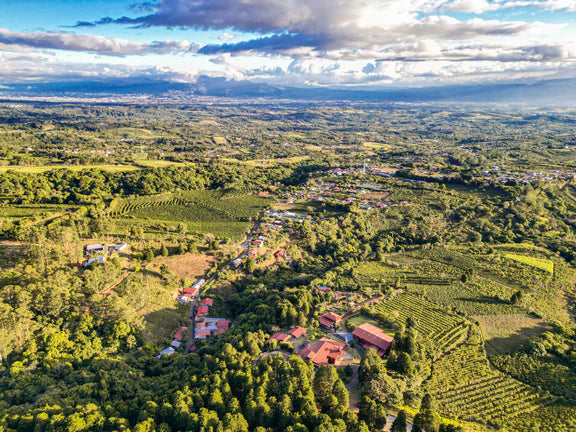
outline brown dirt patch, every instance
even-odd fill
[[[215,262],[215,257],[206,255],[192,254],[185,254],[183,255],[168,257],[160,257],[156,258],[157,265],[166,264],[177,277],[184,279],[196,279],[202,277],[206,272]]]

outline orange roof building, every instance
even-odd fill
[[[306,361],[310,360],[317,366],[332,364],[334,364],[341,358],[345,351],[346,344],[326,338],[322,338],[315,343],[309,345],[302,349],[300,353],[301,358]]]
[[[392,336],[388,335],[381,329],[369,323],[364,323],[357,327],[351,334],[360,341],[365,348],[374,348],[380,356],[386,355],[389,351],[394,339]]]
[[[306,329],[302,327],[298,326],[297,326],[288,331],[288,334],[295,338],[295,339],[300,337],[306,335]]]
[[[287,342],[290,338],[291,336],[287,334],[281,333],[276,333],[270,337],[267,341],[268,342],[272,340],[276,340],[278,342]]]
[[[319,318],[319,322],[323,327],[327,328],[331,328],[336,325],[340,324],[342,320],[342,316],[339,315],[332,312],[328,312]]]

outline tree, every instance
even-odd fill
[[[144,250],[144,254],[143,256],[144,260],[149,262],[154,260],[155,256],[154,252],[152,248],[147,248]]]
[[[178,252],[180,255],[185,254],[188,250],[188,246],[184,243],[180,242],[178,246]]]
[[[245,264],[246,268],[246,271],[249,273],[253,273],[255,269],[256,264],[254,259],[250,257],[248,258],[247,259]]]
[[[387,415],[383,405],[378,403],[374,400],[368,396],[364,396],[360,404],[359,415],[359,419],[364,421],[368,426],[372,430],[380,430],[384,428],[386,424],[386,419]]]
[[[520,303],[523,297],[523,292],[521,291],[517,291],[511,296],[510,301],[510,303],[514,305]]]
[[[393,422],[391,426],[390,432],[406,432],[407,428],[407,420],[406,411],[402,410],[397,413],[396,419]]]
[[[160,253],[163,257],[167,257],[169,254],[169,252],[166,246],[164,244],[161,246]]]
[[[398,357],[396,364],[396,369],[398,372],[407,376],[412,376],[415,372],[415,368],[412,362],[411,357],[407,352],[401,352]]]

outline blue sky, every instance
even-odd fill
[[[194,0],[154,0],[146,2],[101,0],[0,0],[0,86],[22,81],[113,80],[156,79],[193,82],[201,75],[285,85],[377,88],[396,85],[420,86],[451,83],[524,82],[576,76],[576,0]]]

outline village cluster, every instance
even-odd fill
[[[385,194],[387,191],[375,184],[367,183],[355,185],[355,184],[342,185],[332,182],[326,182],[322,180],[316,180],[316,185],[305,187],[300,190],[287,195],[287,200],[291,203],[300,200],[331,203],[343,205],[349,205],[353,203],[358,203],[363,210],[370,210],[373,208],[385,208],[395,205],[405,205],[410,204],[406,201],[393,202],[384,198],[377,199],[367,197],[368,194]]]
[[[213,304],[213,299],[209,297],[199,299],[201,289],[206,282],[205,279],[199,279],[190,287],[183,288],[176,300],[181,304],[195,303],[193,319],[194,319],[192,331],[194,332],[192,340],[204,340],[213,336],[221,334],[228,330],[230,325],[230,321],[224,318],[208,317],[210,308]],[[159,359],[164,355],[171,356],[179,348],[184,344],[185,334],[189,329],[189,327],[180,327],[173,335],[173,339],[170,346],[161,351],[157,357]],[[198,348],[193,343],[189,351],[192,352]]]
[[[342,315],[329,311],[318,318],[319,325],[329,336],[333,336],[343,341],[343,342],[327,337],[322,337],[316,341],[301,341],[301,347],[297,353],[304,361],[312,361],[314,365],[319,366],[332,364],[338,366],[346,363],[345,357],[347,345],[355,339],[364,349],[371,348],[375,349],[380,356],[384,357],[389,353],[393,340],[392,336],[388,335],[381,329],[369,323],[364,323],[356,327],[351,333],[343,332],[336,330],[341,324],[345,316],[358,312],[361,308],[382,300],[382,296],[369,300],[354,308],[347,311]],[[275,333],[266,341],[287,344],[305,337],[307,333],[305,328],[297,326],[284,333],[279,331]],[[346,298],[348,294],[333,292],[334,297],[338,300]],[[324,293],[331,292],[333,288],[322,286],[317,290]]]

